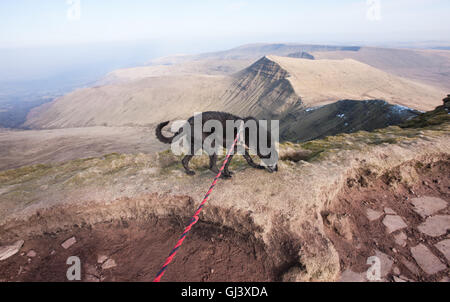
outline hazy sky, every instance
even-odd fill
[[[154,40],[190,43],[203,41],[203,45],[210,43],[218,47],[254,42],[361,42],[441,40],[447,40],[450,35],[450,0],[317,0],[279,0],[275,1],[257,0],[163,0],[159,1],[143,0],[15,0],[13,1],[0,1],[0,47],[13,47],[111,41],[136,40]]]

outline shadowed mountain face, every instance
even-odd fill
[[[299,58],[313,60],[316,58],[314,56],[306,52],[302,52],[304,51],[300,52],[294,53],[288,55],[288,57],[295,58]]]
[[[280,135],[282,140],[301,142],[317,139],[342,133],[350,133],[362,130],[369,131],[403,123],[403,122],[415,117],[421,113],[411,109],[396,105],[392,105],[380,100],[359,101],[349,100],[343,100],[335,103],[315,108],[303,109],[299,111],[291,113],[284,117],[281,124]]]
[[[252,115],[258,118],[272,119],[281,117],[286,113],[300,108],[302,104],[301,99],[295,92],[289,81],[287,80],[288,72],[275,62],[265,57],[233,76],[235,80],[225,93],[222,98],[224,102],[224,108],[230,108],[236,113],[245,116]]]

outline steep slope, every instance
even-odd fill
[[[297,93],[302,99],[306,106],[315,106],[327,104],[344,99],[366,100],[371,99],[382,99],[390,103],[404,106],[423,111],[430,110],[439,105],[441,97],[446,94],[444,90],[395,76],[354,60],[350,59],[338,60],[310,60],[272,56],[267,57],[278,64],[289,73],[289,80]]]
[[[288,72],[275,62],[265,57],[264,57],[249,67],[234,75],[234,81],[222,97],[225,108],[231,108],[232,111],[242,115],[252,115],[258,118],[265,118],[269,119],[276,118],[280,118],[286,113],[300,108],[302,105],[301,99],[296,94],[290,82],[287,80]]]
[[[315,108],[304,109],[291,113],[284,117],[280,130],[281,139],[296,142],[302,142],[335,135],[342,133],[353,133],[361,130],[368,131],[387,127],[393,125],[397,125],[417,116],[420,112],[396,105],[392,105],[380,100],[361,101],[347,100],[343,100],[330,104]]]

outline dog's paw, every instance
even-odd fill
[[[263,170],[265,169],[265,167],[261,165],[258,165],[254,168],[258,169]]]
[[[222,174],[220,178],[225,179],[231,179],[232,177],[232,175],[228,174]]]
[[[186,174],[192,176],[196,174],[195,171],[189,170],[188,171],[187,169]]]

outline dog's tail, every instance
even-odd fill
[[[171,137],[167,137],[162,134],[162,129],[169,124],[170,121],[165,121],[167,122],[160,123],[156,128],[155,134],[159,141],[166,144],[171,144],[176,135],[175,133],[175,135]]]

